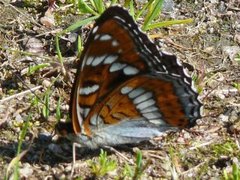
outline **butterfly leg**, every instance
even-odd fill
[[[72,177],[74,172],[75,162],[76,164],[76,149],[77,147],[80,148],[82,147],[81,144],[75,143],[73,143],[73,148],[72,146],[73,150],[72,148],[73,159],[71,173],[70,177]]]

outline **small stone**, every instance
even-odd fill
[[[172,0],[165,0],[163,4],[163,6],[162,10],[166,12],[172,12],[174,8],[174,1]]]
[[[229,57],[231,59],[229,60],[234,60],[236,54],[240,52],[240,47],[238,46],[224,46],[222,49],[223,53]]]
[[[219,81],[218,81],[214,79],[210,80],[209,81],[207,84],[210,88],[215,88],[219,85]]]
[[[36,38],[29,38],[26,43],[25,45],[26,51],[28,51],[34,53],[43,53],[44,51],[44,46],[41,40],[40,40]]]
[[[229,116],[228,116],[221,114],[219,117],[219,119],[223,122],[228,122]]]
[[[21,175],[21,177],[27,178],[33,174],[33,170],[31,166],[27,163],[23,165],[25,166],[24,167],[19,169],[19,171]]]
[[[211,53],[214,49],[214,47],[212,46],[208,47],[207,46],[204,50],[204,52],[209,53]]]
[[[240,34],[236,34],[234,37],[234,41],[238,43],[239,45],[240,43]]]
[[[43,87],[49,88],[47,87],[49,87],[53,84],[49,81],[45,79],[45,81],[44,79],[42,83]]]
[[[179,137],[177,140],[178,143],[185,143],[185,139],[183,137]]]
[[[215,96],[223,100],[224,99],[226,98],[224,92],[219,90],[220,91],[213,91],[215,92]]]
[[[189,133],[188,132],[184,132],[184,139],[191,139],[191,137]]]
[[[238,120],[236,120],[234,124],[231,126],[230,125],[230,130],[232,133],[236,133],[239,134],[240,132],[240,119]]]
[[[16,114],[15,119],[18,123],[23,123],[23,119],[21,115],[20,114]]]
[[[72,168],[72,164],[70,165],[68,165],[65,169],[66,172],[71,172]],[[75,167],[76,167],[76,166],[75,165]]]
[[[51,27],[55,26],[55,22],[54,17],[52,14],[49,14],[45,15],[46,16],[40,18],[40,20],[41,24],[42,24],[47,27]]]

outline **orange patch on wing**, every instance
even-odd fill
[[[100,110],[100,114],[104,119],[105,122],[110,123],[116,123],[124,119],[129,118],[129,119],[139,117],[140,115],[136,108],[131,99],[129,99],[127,95],[123,95],[119,93],[118,94],[114,94],[111,99],[108,100],[105,106],[108,106],[109,108],[109,112],[108,114],[104,113],[103,109]]]

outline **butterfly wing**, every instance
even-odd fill
[[[111,7],[103,13],[96,23],[87,40],[84,51],[82,54],[71,100],[72,103],[71,108],[73,127],[76,134],[81,133],[90,137],[92,126],[97,127],[103,124],[116,124],[123,120],[128,119],[144,118],[144,121],[161,126],[165,124],[183,127],[192,126],[200,115],[199,111],[202,104],[197,99],[197,94],[192,87],[192,79],[185,73],[183,68],[175,56],[165,54],[160,52],[154,44],[149,40],[147,36],[140,31],[132,18],[127,11],[119,7]]]
[[[102,100],[98,105],[94,107],[94,110],[89,119],[84,123],[93,125],[106,124],[113,124],[125,119],[133,119],[137,117],[144,117],[149,122],[160,126],[166,124],[183,128],[186,127],[190,127],[194,125],[197,118],[199,118],[199,102],[195,91],[180,79],[172,76],[153,73],[149,74],[145,74],[134,77],[123,83],[109,94],[109,96]]]

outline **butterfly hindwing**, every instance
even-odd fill
[[[143,117],[148,122],[160,126],[168,125],[178,127],[190,127],[194,125],[197,118],[198,118],[199,114],[193,114],[197,111],[196,106],[198,102],[194,95],[195,93],[190,87],[178,78],[166,75],[145,74],[134,77],[123,83],[117,88],[111,92],[107,98],[103,99],[98,105],[94,107],[94,110],[90,117],[86,119],[85,125],[113,124],[118,123],[123,120],[134,120]],[[178,92],[174,90],[178,88]],[[188,108],[184,108],[185,105]]]

